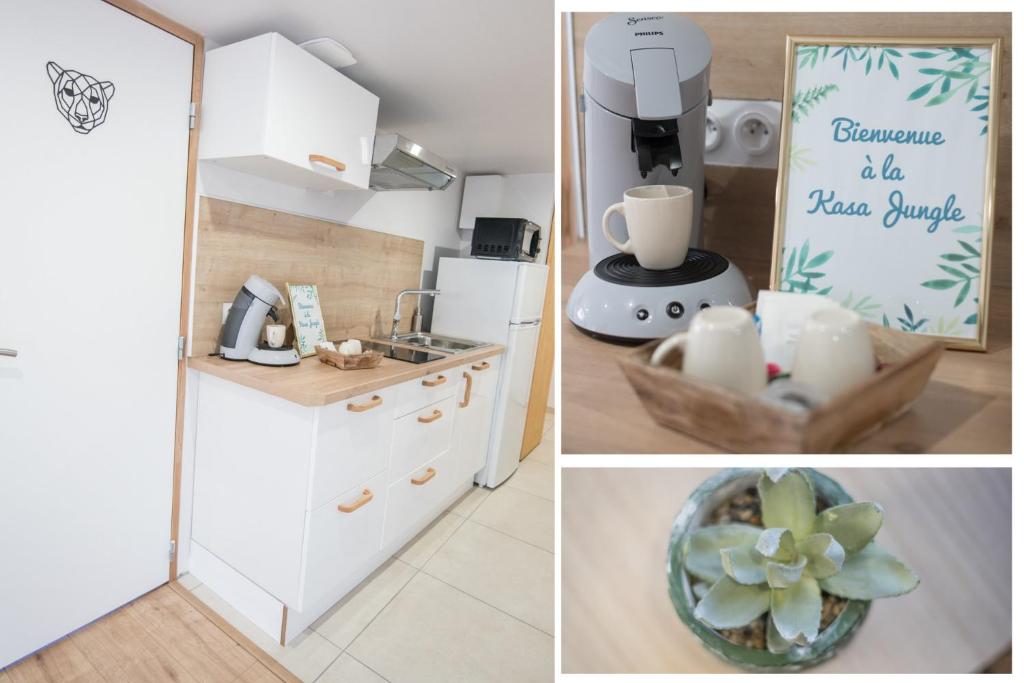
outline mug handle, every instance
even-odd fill
[[[668,353],[677,346],[681,346],[685,345],[688,336],[688,332],[679,332],[663,340],[656,348],[652,354],[651,359],[651,365],[660,365]]]
[[[602,219],[602,228],[605,238],[614,246],[623,253],[633,255],[634,251],[628,238],[624,243],[617,242],[612,235],[609,226],[609,219],[612,213],[618,213],[624,216],[624,202],[619,202],[608,207],[605,212]]]

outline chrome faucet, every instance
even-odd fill
[[[400,307],[402,297],[406,295],[422,295],[439,296],[442,292],[437,289],[407,289],[399,292],[396,297],[396,303],[390,337],[392,341],[397,340],[398,336],[398,328],[401,318]]]

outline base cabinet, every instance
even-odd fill
[[[473,473],[483,466],[493,405],[483,374],[494,362],[476,371],[468,365],[322,407],[309,408],[206,374],[199,375],[191,573],[273,637],[286,644],[471,488]],[[481,376],[474,389],[464,377]]]
[[[485,467],[494,408],[495,392],[498,375],[499,360],[495,358],[465,366],[462,370],[460,387],[457,395],[459,401],[456,408],[453,442],[458,458],[458,465],[461,476],[472,477]]]

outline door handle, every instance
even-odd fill
[[[436,476],[436,471],[433,467],[428,467],[426,473],[423,477],[417,478],[413,478],[410,480],[413,485],[421,486],[423,485]]]
[[[441,418],[443,414],[441,410],[435,409],[429,417],[425,417],[421,416],[417,417],[417,421],[424,424],[428,424],[433,422]]]
[[[14,357],[18,357],[18,350],[12,349],[0,348],[0,356]]]
[[[445,383],[447,381],[447,377],[443,375],[438,375],[436,379],[432,380],[422,380],[422,385],[429,387],[435,387]]]
[[[378,395],[373,395],[370,401],[361,404],[351,403],[347,404],[347,410],[351,412],[364,412],[381,405],[383,401],[382,397]]]
[[[471,395],[473,378],[471,374],[464,371],[463,375],[466,380],[466,386],[463,401],[459,403],[460,408],[464,408],[469,407]]]
[[[346,170],[346,165],[341,162],[324,155],[314,154],[310,154],[308,158],[310,163],[319,163],[334,168],[337,172],[342,172]]]
[[[372,492],[369,488],[364,489],[360,498],[350,505],[340,504],[338,506],[338,510],[344,513],[349,513],[353,512],[371,501],[374,497]]]
[[[478,365],[471,365],[471,369],[475,371],[482,371],[490,368],[490,364],[485,361]]]

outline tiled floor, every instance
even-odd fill
[[[554,431],[549,413],[541,444],[521,463],[518,472],[495,491],[474,487],[444,514],[288,646],[284,648],[189,575],[179,581],[302,680],[324,683],[348,682],[523,682],[552,680],[554,665]]]

